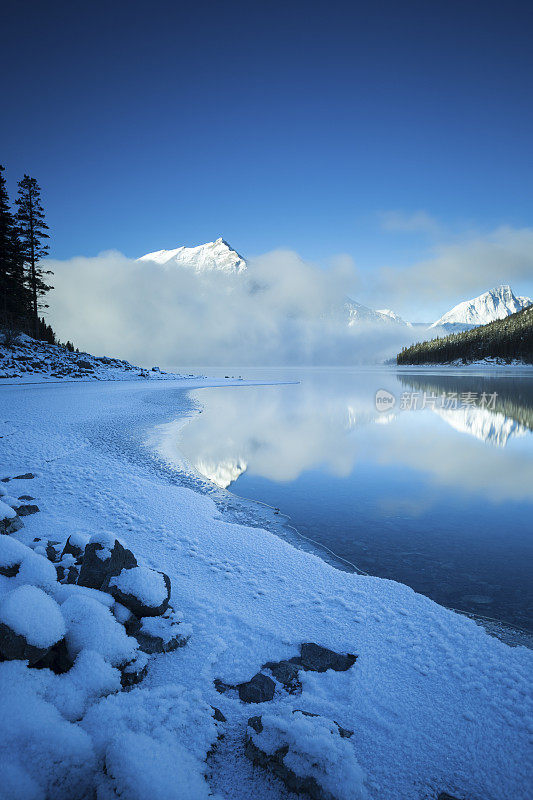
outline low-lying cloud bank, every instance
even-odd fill
[[[387,326],[367,324],[349,327],[342,309],[346,298],[356,283],[355,270],[342,261],[328,271],[303,261],[292,251],[275,251],[250,261],[246,274],[199,273],[176,266],[129,259],[117,252],[107,252],[93,258],[78,257],[67,261],[49,260],[48,265],[54,272],[55,289],[51,298],[50,322],[62,339],[72,339],[79,348],[99,354],[108,353],[143,365],[184,366],[315,364],[352,364],[380,360],[393,355],[414,335],[409,330],[393,324]]]

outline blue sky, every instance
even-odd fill
[[[374,299],[368,285],[379,268],[402,269],[435,256],[434,248],[491,236],[495,229],[531,230],[533,206],[533,90],[532,6],[525,2],[435,2],[147,3],[124,3],[12,3],[8,9],[3,33],[2,72],[10,77],[3,91],[0,159],[6,164],[11,192],[24,171],[39,179],[53,236],[51,255],[61,259],[115,248],[132,257],[160,248],[196,244],[222,236],[247,257],[280,247],[294,249],[304,257],[326,264],[336,253],[350,254],[361,273],[363,295]],[[502,264],[501,282],[511,282],[519,292],[530,288],[523,263],[517,275]],[[478,289],[486,289],[481,269]],[[456,287],[457,300],[465,287]]]

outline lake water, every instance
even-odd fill
[[[502,374],[496,377],[473,372],[380,370],[376,369],[248,369],[237,372],[250,379],[300,381],[295,385],[225,387],[199,390],[195,394],[204,411],[181,430],[179,448],[197,472],[237,496],[261,501],[281,510],[300,533],[370,574],[401,581],[446,606],[491,617],[531,630],[533,538],[533,372]]]

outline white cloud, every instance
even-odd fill
[[[380,214],[381,225],[384,230],[391,232],[422,233],[437,237],[443,233],[443,227],[436,219],[423,210],[416,211],[408,214],[400,211],[391,210]]]
[[[450,241],[441,241],[432,247],[429,257],[403,269],[387,267],[380,270],[370,291],[376,297],[389,298],[391,306],[403,308],[407,303],[411,309],[417,300],[421,308],[438,303],[442,313],[458,302],[481,293],[503,283],[510,284],[518,293],[529,290],[533,282],[533,228],[518,229],[507,226],[503,226],[485,234],[474,234]]]

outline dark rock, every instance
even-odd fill
[[[31,501],[35,499],[33,496],[32,496],[24,494],[24,495],[19,496],[18,500]]]
[[[147,673],[148,665],[148,660],[145,656],[139,655],[136,659],[123,667],[121,674],[121,684],[124,689],[138,684],[143,680]]]
[[[19,564],[15,564],[8,566],[0,566],[0,575],[11,578],[11,577],[15,577],[18,573],[20,568],[20,562]]]
[[[269,701],[273,699],[275,691],[275,684],[273,680],[267,676],[261,673],[257,673],[250,681],[237,685],[240,701],[247,703],[260,703]]]
[[[63,639],[57,643],[38,661],[32,665],[36,668],[47,668],[51,670],[56,674],[63,674],[69,671],[73,665],[74,661],[70,658],[65,640]]]
[[[147,631],[142,629],[143,620],[134,617],[125,625],[128,635],[133,636],[137,640],[139,647],[143,652],[148,654],[161,653],[168,653],[186,645],[190,637],[188,634],[182,634],[179,629],[179,624],[173,623],[169,623],[168,630],[164,635],[156,635]]]
[[[227,691],[236,688],[232,685],[223,683],[221,680],[215,678],[214,683],[215,688],[219,693],[223,694]]]
[[[299,667],[289,661],[282,661],[278,662],[267,662],[264,666],[264,668],[269,669],[276,680],[283,684],[284,688],[290,693],[295,693],[301,691],[301,682],[299,681],[298,674]]]
[[[13,480],[21,480],[34,479],[35,475],[31,473],[26,473],[20,475],[14,476]]]
[[[24,525],[22,521],[18,515],[10,519],[0,520],[0,534],[8,535],[17,531],[21,529]]]
[[[50,648],[40,648],[29,644],[23,636],[17,633],[4,623],[0,622],[0,652],[5,660],[27,660],[30,666],[44,657]]]
[[[41,509],[36,505],[28,504],[24,504],[19,506],[17,510],[18,515],[21,517],[37,513]]]
[[[216,721],[221,722],[227,722],[226,718],[220,710],[216,707],[212,706],[213,710],[213,716]]]
[[[134,595],[121,591],[117,586],[113,585],[108,589],[116,601],[120,603],[130,610],[136,617],[151,617],[163,615],[169,606],[171,590],[171,584],[169,576],[162,572],[159,572],[163,577],[166,590],[166,597],[160,605],[155,607],[147,605]]]
[[[65,584],[77,584],[79,577],[79,569],[74,565],[70,565],[67,570]]]
[[[291,663],[296,665],[307,671],[325,672],[329,669],[336,671],[346,671],[355,663],[357,656],[350,654],[338,654],[333,651],[313,643],[303,643],[300,648],[300,656],[294,657],[290,659]]]
[[[341,726],[336,722],[335,723],[339,731],[341,738],[351,738],[352,735],[353,737],[354,731],[345,728]]]
[[[78,367],[89,370],[94,370],[94,365],[89,362],[85,360],[81,359],[80,358],[77,362]]]
[[[46,546],[46,555],[49,560],[53,562],[57,561],[59,557],[59,551],[58,542],[48,542]]]
[[[437,800],[458,800],[460,799],[456,797],[449,794],[445,792],[439,794]]]
[[[73,584],[77,583],[79,575],[79,568],[74,565],[67,565],[59,563],[60,564],[56,564],[56,570],[59,582],[69,584]]]
[[[258,733],[261,733],[263,730],[262,720],[261,716],[254,716],[248,719],[248,725],[252,728]]]
[[[100,558],[98,552],[105,549],[101,543],[93,542],[86,545],[78,581],[78,585],[101,590],[107,590],[111,578],[120,574],[123,569],[130,569],[137,566],[137,562],[132,552],[121,545],[116,539],[114,545],[108,557],[104,559]]]
[[[61,557],[62,558],[66,555],[72,555],[80,563],[84,552],[84,547],[79,546],[71,541],[71,536],[69,536],[66,542],[62,552]]]
[[[10,482],[11,478],[7,477],[5,477],[1,479],[0,478],[1,482],[5,483]]]

